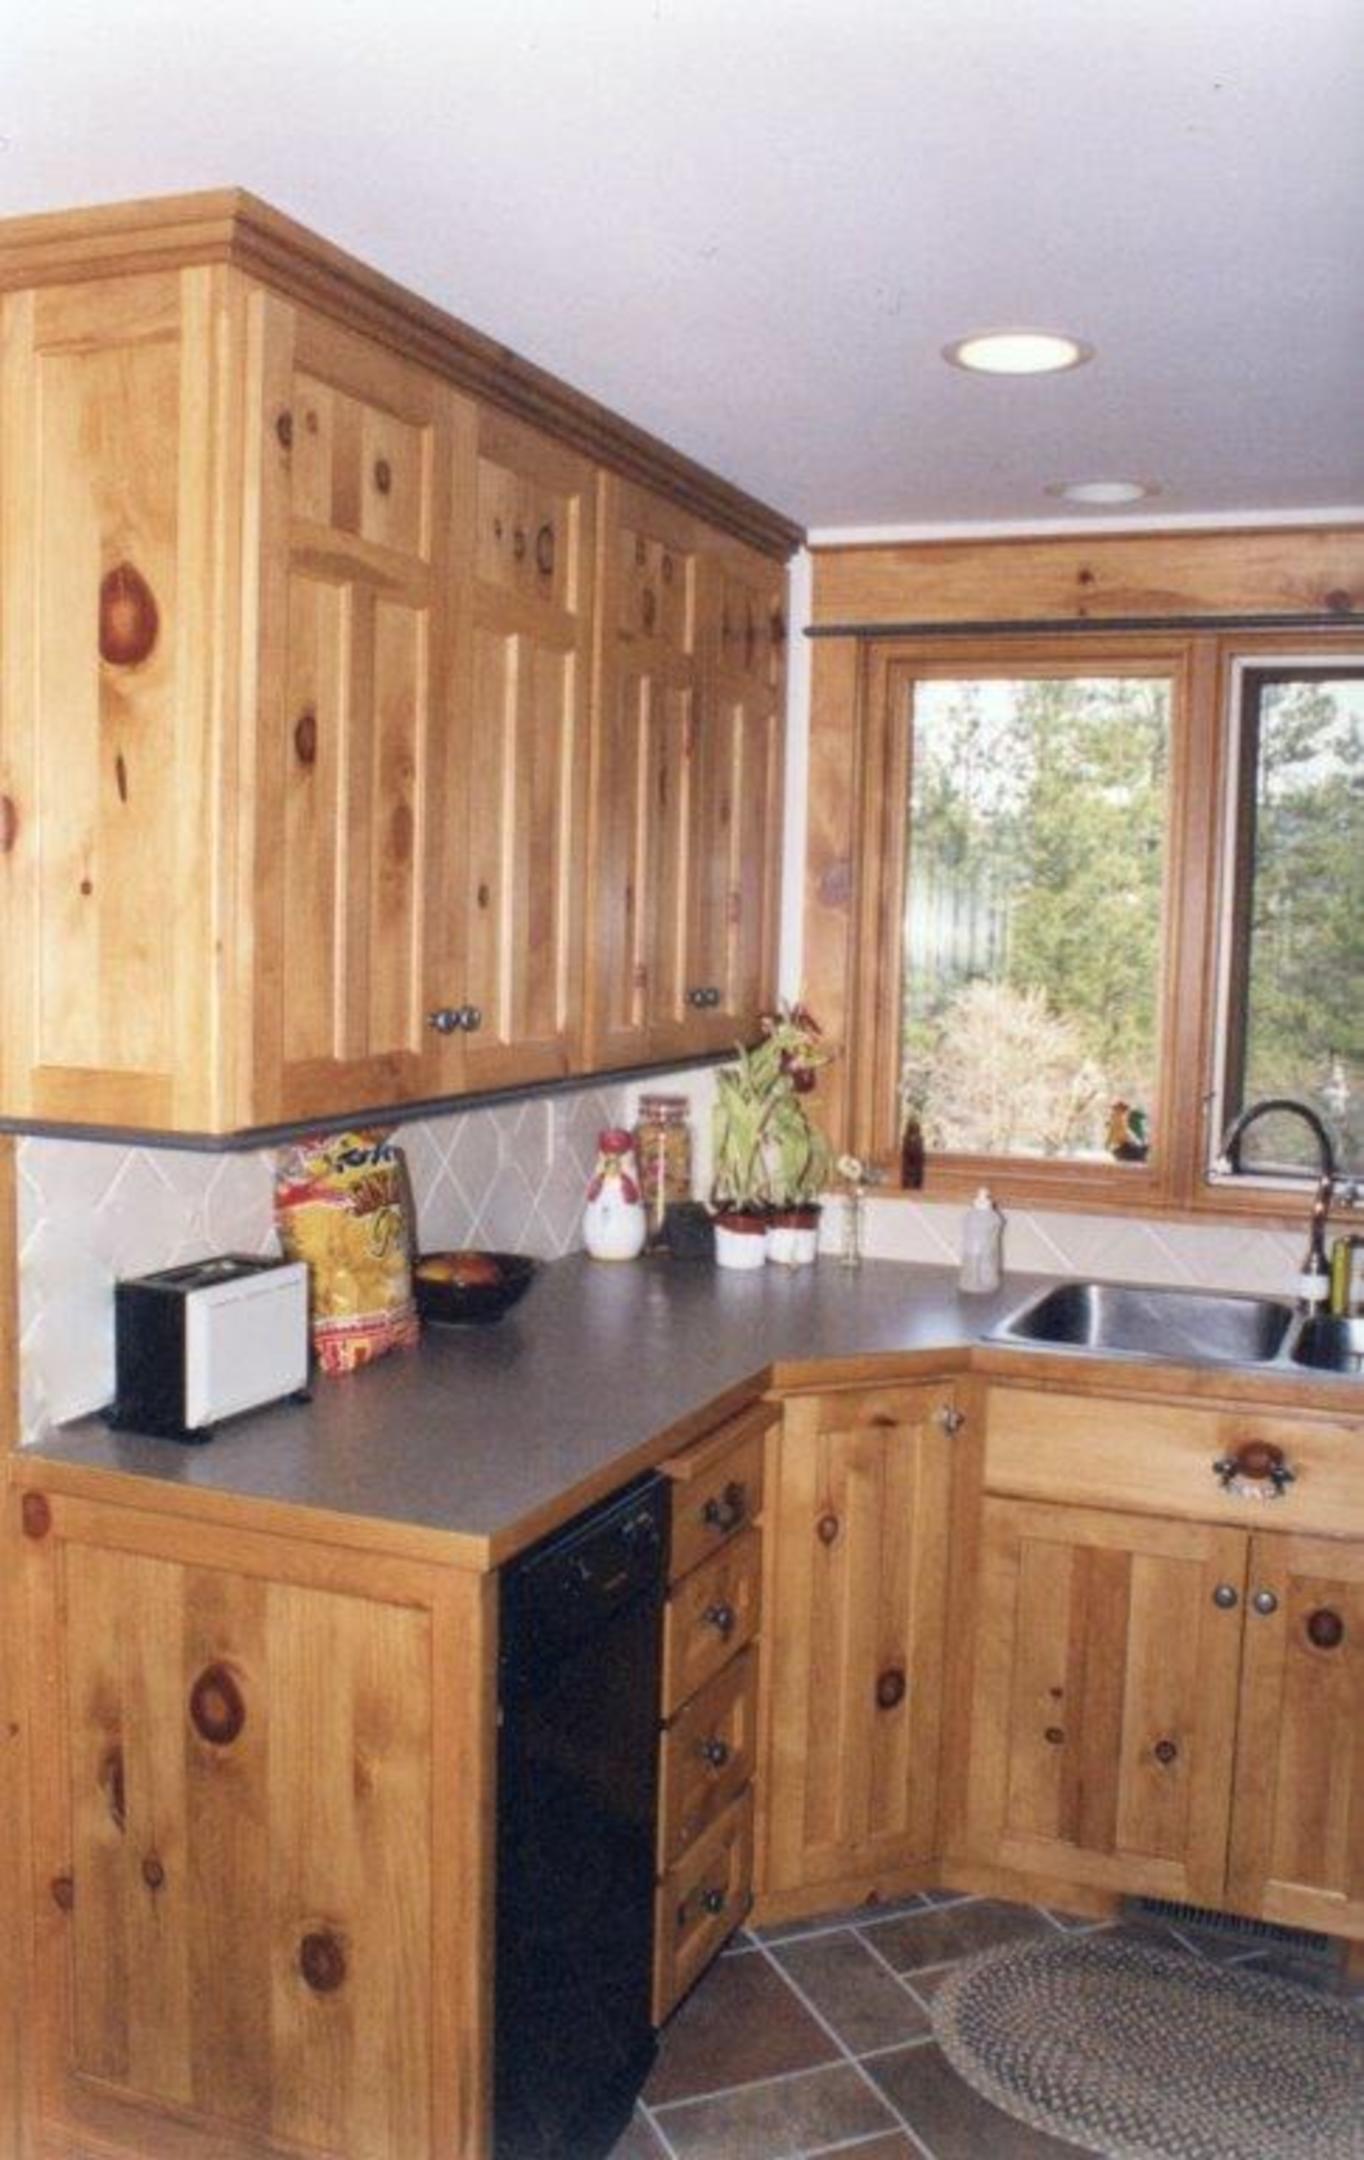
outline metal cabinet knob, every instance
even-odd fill
[[[703,1892],[700,1900],[703,1910],[709,1915],[714,1916],[723,1912],[727,1902],[725,1892],[717,1888],[710,1888]]]
[[[481,1027],[483,1016],[481,1009],[471,1004],[464,1004],[457,1007],[442,1007],[429,1012],[426,1024],[440,1034],[448,1035],[458,1032],[473,1033]]]
[[[728,1638],[735,1628],[737,1616],[733,1607],[726,1603],[717,1603],[707,1608],[703,1616],[706,1623],[714,1627],[722,1638]]]
[[[949,1437],[955,1437],[966,1424],[966,1413],[953,1405],[944,1405],[936,1412],[936,1421],[943,1432]]]
[[[1254,1593],[1251,1602],[1256,1613],[1262,1616],[1268,1616],[1277,1611],[1279,1602],[1276,1594],[1270,1589],[1262,1589]]]
[[[1239,1601],[1239,1593],[1235,1586],[1230,1583],[1225,1582],[1217,1584],[1212,1593],[1212,1601],[1217,1608],[1227,1611],[1235,1609]]]
[[[722,1492],[707,1499],[702,1510],[702,1518],[705,1525],[724,1534],[732,1533],[746,1518],[746,1492],[742,1481],[732,1480],[726,1484]]]
[[[711,1735],[699,1743],[699,1754],[709,1767],[717,1770],[725,1767],[729,1761],[731,1752],[728,1744],[720,1737]]]

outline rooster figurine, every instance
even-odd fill
[[[1119,1099],[1110,1106],[1105,1144],[1114,1160],[1125,1162],[1143,1162],[1149,1154],[1149,1127],[1146,1112]]]
[[[647,1227],[631,1133],[623,1129],[610,1127],[599,1135],[596,1169],[588,1188],[583,1221],[583,1242],[590,1257],[605,1260],[627,1260],[635,1258],[645,1246]]]

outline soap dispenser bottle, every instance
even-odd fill
[[[963,1219],[960,1277],[960,1290],[968,1294],[987,1294],[998,1290],[1001,1280],[1001,1252],[1003,1220],[987,1189],[981,1187]]]

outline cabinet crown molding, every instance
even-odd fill
[[[804,528],[506,347],[417,295],[242,188],[228,188],[0,220],[0,291],[224,263],[443,374],[451,383],[552,433],[630,480],[659,490],[744,543],[783,563],[804,543]]]

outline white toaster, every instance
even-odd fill
[[[116,1396],[107,1418],[117,1427],[185,1441],[207,1440],[220,1421],[305,1389],[308,1376],[308,1283],[305,1263],[226,1254],[115,1285]]]

